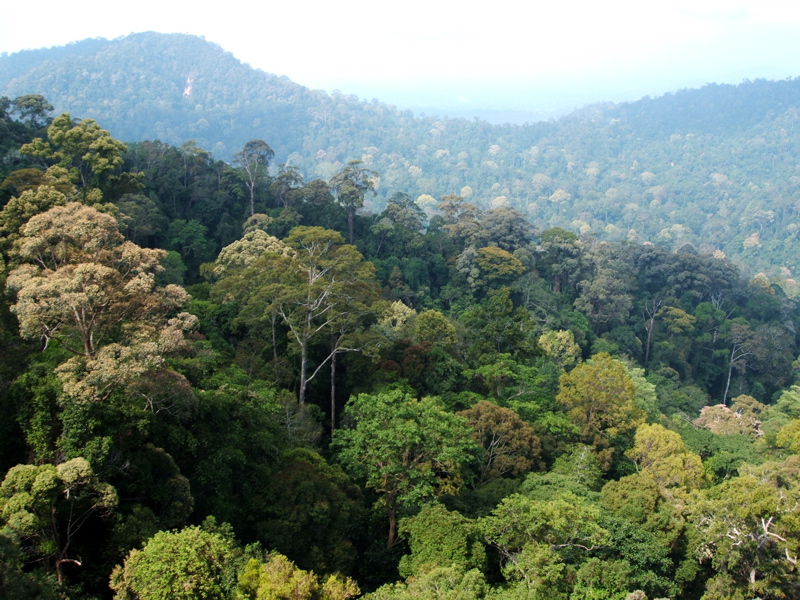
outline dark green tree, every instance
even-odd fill
[[[336,430],[333,443],[339,459],[347,470],[365,481],[365,485],[380,494],[389,522],[387,546],[391,547],[396,543],[398,512],[403,508],[422,504],[443,494],[454,494],[461,487],[461,465],[468,461],[475,448],[465,418],[445,412],[436,398],[415,399],[399,391],[386,391],[374,395],[362,394],[352,397],[345,408],[345,414],[354,424],[352,428]]]
[[[374,191],[378,175],[375,171],[365,168],[361,160],[351,160],[344,168],[333,176],[330,181],[330,186],[340,204],[347,209],[348,219],[349,243],[354,244],[354,220],[356,211],[363,206],[365,194]]]
[[[250,216],[255,215],[255,202],[256,188],[268,175],[267,170],[270,162],[274,156],[274,152],[267,143],[259,139],[255,139],[247,142],[242,150],[234,154],[233,160],[234,164],[242,170],[245,176],[250,198]]]

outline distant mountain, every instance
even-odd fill
[[[702,252],[720,251],[756,270],[791,278],[800,267],[800,80],[756,81],[733,85],[712,85],[630,103],[592,105],[561,119],[519,126],[490,124],[480,120],[423,117],[376,101],[364,102],[354,96],[311,90],[289,80],[251,68],[216,45],[191,35],[142,33],[111,41],[97,39],[0,57],[0,94],[13,97],[28,93],[43,93],[60,111],[95,120],[124,142],[155,138],[178,146],[189,140],[227,160],[251,138],[265,139],[276,151],[275,163],[287,162],[299,167],[309,177],[327,178],[350,159],[359,159],[382,175],[375,206],[394,192],[405,192],[425,204],[451,193],[463,194],[483,207],[507,204],[524,210],[540,228],[558,226],[606,238],[645,241],[679,247],[691,244]]]
[[[45,50],[25,51],[0,59],[0,87],[5,95],[14,96],[34,90],[45,95],[59,111],[97,120],[117,137],[129,141],[157,138],[178,146],[191,138],[221,158],[228,158],[257,134],[279,148],[288,148],[302,133],[293,126],[308,123],[302,107],[326,100],[325,94],[313,92],[288,80],[250,68],[216,45],[196,36],[174,34],[142,33],[115,40],[94,39]]]

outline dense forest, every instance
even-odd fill
[[[613,241],[652,242],[676,250],[689,243],[706,255],[720,251],[752,275],[761,272],[794,294],[800,253],[798,206],[800,127],[800,80],[744,82],[740,85],[712,85],[631,103],[592,105],[560,119],[521,126],[492,125],[483,121],[415,115],[375,100],[362,100],[352,95],[311,90],[287,79],[255,70],[213,44],[195,36],[142,33],[115,40],[92,39],[62,47],[28,51],[0,57],[0,93],[10,98],[43,93],[59,112],[95,119],[125,142],[157,140],[179,147],[189,140],[227,162],[251,139],[265,139],[275,152],[274,166],[296,167],[310,179],[328,180],[354,158],[379,173],[374,194],[365,199],[368,208],[379,214],[397,189],[406,193],[432,214],[439,199],[455,192],[483,209],[506,207],[517,209],[542,228],[556,228]]]
[[[800,388],[797,337],[800,314],[786,282],[742,271],[722,253],[671,239],[607,239],[540,221],[510,202],[483,203],[455,188],[435,199],[416,197],[360,155],[342,161],[323,179],[277,159],[271,140],[249,139],[224,162],[194,142],[121,141],[95,120],[59,112],[40,94],[0,98],[0,244],[4,293],[0,320],[0,588],[8,598],[190,598],[388,600],[417,598],[598,600],[795,598],[800,591]],[[378,189],[386,194],[379,210],[369,210]]]

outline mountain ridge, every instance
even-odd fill
[[[756,271],[794,274],[798,267],[800,221],[794,199],[800,191],[800,167],[794,157],[800,155],[800,79],[708,85],[633,102],[592,104],[558,119],[519,125],[493,125],[483,120],[414,115],[390,105],[336,92],[317,91],[245,64],[219,46],[197,36],[149,32],[112,40],[93,39],[54,49],[29,51],[0,57],[0,94],[12,96],[41,92],[61,112],[95,120],[126,143],[155,138],[177,146],[189,141],[228,161],[249,139],[265,139],[276,152],[274,164],[297,165],[308,178],[328,178],[355,158],[380,174],[375,196],[366,208],[378,211],[387,197],[401,190],[430,210],[446,194],[460,194],[481,207],[509,206],[522,210],[540,227],[560,227],[603,238],[648,241],[678,248],[690,243],[705,253],[721,252]]]

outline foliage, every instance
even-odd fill
[[[642,424],[637,429],[634,440],[634,446],[625,454],[636,462],[639,472],[653,478],[662,487],[677,487],[685,489],[701,488],[705,480],[705,471],[700,457],[687,450],[679,434],[669,430],[658,424]]]
[[[348,471],[365,480],[366,486],[380,493],[389,521],[388,547],[396,542],[396,517],[401,508],[421,504],[437,496],[456,492],[461,484],[461,465],[468,460],[475,447],[469,435],[469,430],[465,418],[445,412],[436,398],[414,399],[396,390],[373,395],[363,394],[351,398],[344,413],[354,424],[353,428],[336,430],[333,442],[340,460]]]
[[[521,419],[514,411],[498,406],[487,401],[480,401],[470,409],[457,413],[465,418],[473,431],[472,436],[478,445],[478,485],[482,485],[501,477],[517,477],[537,468],[541,468],[540,456],[541,452],[541,444],[532,427]]]
[[[466,573],[454,567],[435,567],[417,576],[409,577],[405,582],[386,585],[363,597],[368,600],[414,600],[418,598],[430,598],[438,600],[479,600],[488,596],[489,587],[483,574],[477,569],[470,570]]]
[[[218,284],[219,296],[236,298],[241,306],[239,321],[254,328],[270,324],[275,345],[275,320],[279,320],[287,327],[290,340],[295,344],[300,354],[299,401],[304,404],[308,384],[337,353],[361,349],[348,337],[375,313],[377,306],[373,303],[377,294],[373,268],[353,246],[344,244],[340,234],[320,227],[297,227],[283,243],[291,250],[280,253],[265,252],[246,269],[231,273],[229,277]],[[329,337],[333,340],[332,349],[315,367],[310,365],[310,346],[321,337]],[[257,286],[252,285],[253,280],[260,282]]]
[[[198,527],[189,527],[179,531],[160,531],[148,541],[142,550],[132,550],[126,558],[123,565],[115,568],[111,578],[111,587],[116,593],[115,598],[122,599],[152,600],[169,598],[202,599],[211,600],[228,598],[233,590],[235,579],[236,557],[234,548],[230,540],[217,533],[206,531]]]
[[[124,144],[113,138],[92,119],[75,121],[65,112],[54,120],[47,129],[48,141],[38,138],[21,147],[20,152],[44,160],[46,165],[56,164],[68,170],[72,182],[84,190],[85,198],[87,188],[101,188],[108,180],[111,173],[123,163],[122,155],[126,148]]]
[[[58,465],[19,465],[9,470],[0,487],[0,516],[4,525],[3,530],[22,549],[26,562],[43,562],[57,574],[59,585],[64,581],[64,571],[67,564],[82,566],[75,549],[78,533],[91,518],[108,518],[118,502],[117,492],[112,486],[98,480],[88,462],[82,458],[75,458]]]
[[[450,512],[440,504],[424,506],[418,514],[402,520],[399,527],[400,536],[407,538],[411,553],[401,559],[399,567],[400,575],[404,577],[419,576],[440,566],[447,566],[463,574],[473,569],[481,571],[485,568],[486,553],[479,535],[475,522],[466,519],[456,512]]]
[[[797,481],[797,458],[793,457],[784,463],[768,463],[762,467],[749,469],[738,477],[709,490],[691,510],[692,519],[704,536],[695,551],[700,560],[710,562],[719,575],[708,583],[709,596],[714,598],[718,592],[712,592],[724,579],[729,587],[729,594],[756,594],[768,597],[791,597],[798,586],[796,565],[798,548],[798,526],[796,510],[798,488]]]
[[[603,353],[594,356],[591,361],[577,366],[570,373],[562,375],[557,399],[565,407],[574,423],[580,428],[580,438],[586,443],[593,445],[601,463],[607,470],[610,466],[614,451],[614,444],[644,421],[644,413],[634,405],[635,388],[623,365],[612,359],[610,355]]]
[[[312,572],[302,570],[284,556],[277,553],[271,553],[263,564],[255,559],[250,559],[239,576],[239,588],[243,598],[251,600],[348,600],[358,595],[360,591],[356,583],[351,578],[343,578],[337,575],[332,575],[323,582]]]
[[[515,494],[504,499],[491,515],[481,520],[481,526],[487,539],[499,553],[503,574],[507,581],[515,583],[532,598],[560,597],[567,588],[568,573],[571,567],[579,561],[582,554],[606,543],[609,535],[598,523],[599,510],[574,495],[568,494],[548,502],[533,500],[519,494]]]
[[[351,540],[355,536],[362,510],[360,492],[338,465],[330,465],[318,454],[311,450],[298,448],[284,453],[280,460],[279,467],[271,476],[267,493],[260,503],[259,520],[255,527],[260,540],[291,558],[301,567],[311,568],[318,573],[350,572],[355,558],[355,548]]]
[[[78,65],[99,51],[116,57],[115,81],[148,82],[162,100],[141,108],[164,141],[122,145],[92,121],[58,116],[48,131],[48,102],[38,95],[0,100],[0,221],[0,280],[9,293],[0,305],[0,462],[7,470],[2,497],[0,581],[20,596],[107,597],[110,568],[136,549],[114,577],[120,594],[132,597],[138,570],[152,583],[171,568],[192,589],[186,565],[196,561],[209,596],[343,598],[358,594],[356,584],[336,572],[352,573],[379,597],[552,598],[701,597],[796,596],[797,396],[795,270],[794,179],[786,175],[795,99],[755,117],[724,132],[692,119],[702,108],[681,103],[721,92],[718,87],[630,105],[594,107],[557,122],[514,128],[423,117],[257,75],[239,88],[263,91],[258,102],[219,96],[218,73],[233,81],[244,72],[231,57],[210,59],[191,37],[145,34],[110,43],[99,40],[56,51]],[[167,530],[214,514],[232,526],[209,526],[182,545]],[[163,74],[149,77],[132,46],[161,43]],[[184,124],[167,121],[175,106],[192,105],[193,142],[173,138]],[[261,153],[249,163],[244,150],[230,166],[202,148],[235,130],[244,137],[212,147],[223,158],[243,147]],[[74,99],[88,102],[98,82],[61,76]],[[684,108],[647,139],[655,106]],[[792,89],[798,82],[762,83],[737,87],[743,93]],[[765,270],[744,278],[723,253]],[[275,552],[236,549],[233,533],[245,542],[260,542]],[[206,534],[221,553],[195,561]],[[140,557],[149,553],[165,555],[163,572]],[[191,76],[169,61],[178,55],[194,67]],[[187,56],[171,41],[195,43]],[[286,160],[270,177],[267,162]],[[52,51],[26,54],[34,64]],[[336,411],[353,395],[341,420]],[[690,121],[704,134],[681,129]]]

